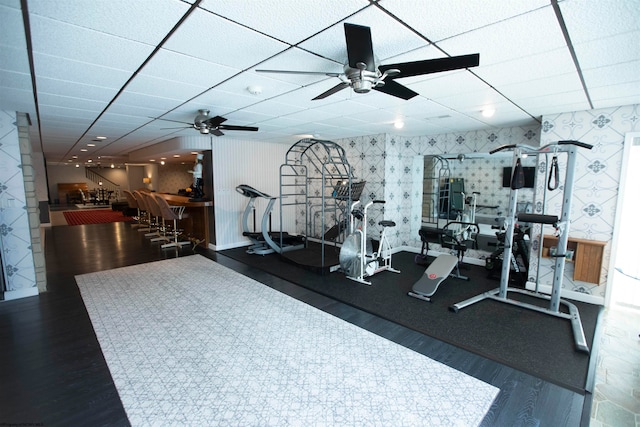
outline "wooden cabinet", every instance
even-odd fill
[[[574,254],[572,259],[566,261],[574,263],[574,271],[573,280],[577,280],[596,284],[600,284],[600,278],[602,266],[604,247],[606,246],[606,242],[576,238],[569,238],[567,244],[567,251],[572,250]],[[545,235],[543,241],[543,248],[552,248],[557,245],[558,239],[556,236]],[[548,256],[549,251],[543,249],[543,256]]]

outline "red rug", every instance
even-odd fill
[[[96,209],[92,210],[64,211],[63,214],[68,225],[78,225],[91,224],[108,223],[126,221],[132,221],[133,217],[126,216],[120,211],[115,211],[108,209]]]

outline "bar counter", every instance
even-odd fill
[[[209,208],[213,206],[213,201],[209,200],[201,201],[190,201],[189,197],[166,193],[155,193],[156,195],[164,198],[170,205],[185,206],[184,217],[179,223],[179,228],[183,229],[183,234],[188,237],[200,241],[198,244],[207,248],[210,242],[209,225]]]

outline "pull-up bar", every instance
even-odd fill
[[[501,275],[500,287],[455,304],[449,308],[456,312],[468,306],[487,299],[491,299],[561,318],[570,320],[572,326],[576,348],[585,352],[589,352],[578,310],[575,305],[560,298],[565,265],[565,258],[562,254],[566,253],[570,220],[572,193],[577,152],[577,148],[592,149],[591,145],[577,141],[559,141],[537,148],[524,145],[512,144],[503,145],[491,151],[491,154],[501,151],[510,150],[514,151],[514,164],[519,160],[519,156],[525,153],[537,155],[551,152],[555,153],[566,152],[568,156],[563,198],[562,212],[560,218],[555,215],[516,213],[518,187],[512,185],[510,194],[509,213],[505,220],[507,227],[505,234],[505,245]],[[511,270],[513,237],[516,218],[520,221],[542,224],[551,224],[555,227],[562,224],[558,238],[557,250],[551,295],[539,294],[537,282],[535,292],[527,290],[509,287],[509,275]],[[507,297],[508,292],[518,293],[549,301],[549,308],[523,302]],[[559,311],[560,303],[568,308],[569,313]]]

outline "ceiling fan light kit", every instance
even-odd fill
[[[396,78],[401,78],[479,66],[479,54],[474,54],[434,59],[383,65],[378,65],[373,51],[370,27],[346,23],[344,27],[348,61],[344,66],[343,73],[284,70],[275,70],[257,69],[256,72],[294,74],[323,75],[340,78],[341,82],[335,86],[317,96],[313,100],[323,99],[348,87],[352,88],[355,93],[363,94],[375,90],[406,100],[411,99],[419,94],[395,81]]]

